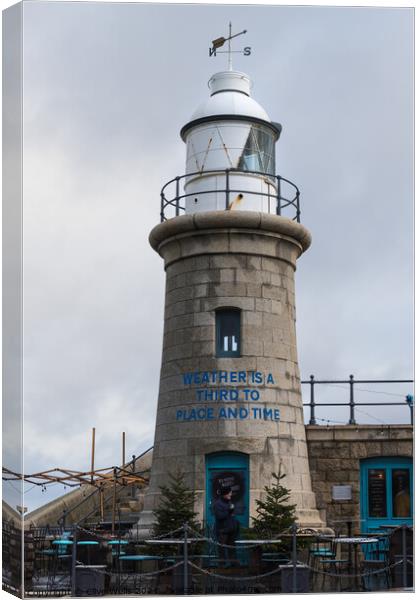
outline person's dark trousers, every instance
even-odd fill
[[[224,560],[227,565],[233,563],[236,559],[236,552],[235,545],[236,533],[234,530],[233,532],[225,533],[219,532],[218,536],[218,540],[219,544],[223,544],[218,546],[219,555],[219,559]]]

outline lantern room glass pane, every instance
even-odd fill
[[[227,357],[240,356],[240,310],[236,309],[224,309],[216,311],[216,356],[221,357]]]
[[[257,125],[252,125],[242,153],[238,163],[238,168],[245,171],[259,171],[271,175],[275,175],[275,140],[273,134]]]

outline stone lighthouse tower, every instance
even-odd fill
[[[295,332],[295,293],[294,276],[297,260],[310,244],[310,233],[300,222],[299,193],[296,186],[276,173],[274,148],[282,129],[251,96],[251,79],[242,72],[227,70],[214,74],[209,81],[210,95],[180,132],[186,147],[186,172],[164,186],[161,196],[161,222],[150,233],[150,243],[163,259],[166,273],[166,293],[163,349],[151,479],[140,523],[145,527],[153,521],[152,512],[159,502],[159,486],[168,483],[168,476],[178,470],[184,472],[186,484],[198,494],[196,509],[204,522],[211,525],[213,518],[212,505],[223,483],[232,486],[236,517],[246,527],[255,513],[255,500],[263,496],[263,487],[272,483],[272,472],[285,473],[284,485],[291,489],[291,501],[297,505],[298,520],[303,525],[321,527],[322,523],[316,507],[308,463]]]

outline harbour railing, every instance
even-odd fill
[[[413,379],[355,379],[352,373],[348,379],[340,380],[317,380],[314,375],[310,375],[310,379],[301,381],[302,385],[310,385],[310,401],[302,404],[305,407],[310,407],[310,412],[309,425],[317,425],[319,421],[324,421],[333,422],[333,419],[321,419],[316,417],[316,407],[348,407],[349,411],[349,420],[342,424],[353,425],[357,425],[355,413],[359,407],[371,406],[376,407],[404,406],[408,408],[410,412],[410,422],[413,426],[414,418],[414,395],[390,394],[403,397],[405,401],[387,401],[367,402],[356,400],[356,396],[355,391],[388,394],[387,392],[378,392],[373,390],[359,389],[354,386],[358,384],[413,384]],[[315,390],[316,386],[329,385],[340,387],[344,384],[348,387],[348,397],[347,401],[335,402],[321,402],[316,399],[315,394]],[[377,417],[372,417],[378,421]]]

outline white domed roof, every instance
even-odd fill
[[[205,117],[216,115],[239,115],[261,119],[270,122],[270,118],[264,109],[253,99],[249,96],[251,85],[251,80],[246,74],[236,71],[224,71],[215,74],[209,81],[209,85],[211,92],[211,96],[198,107],[191,117],[191,121]]]

